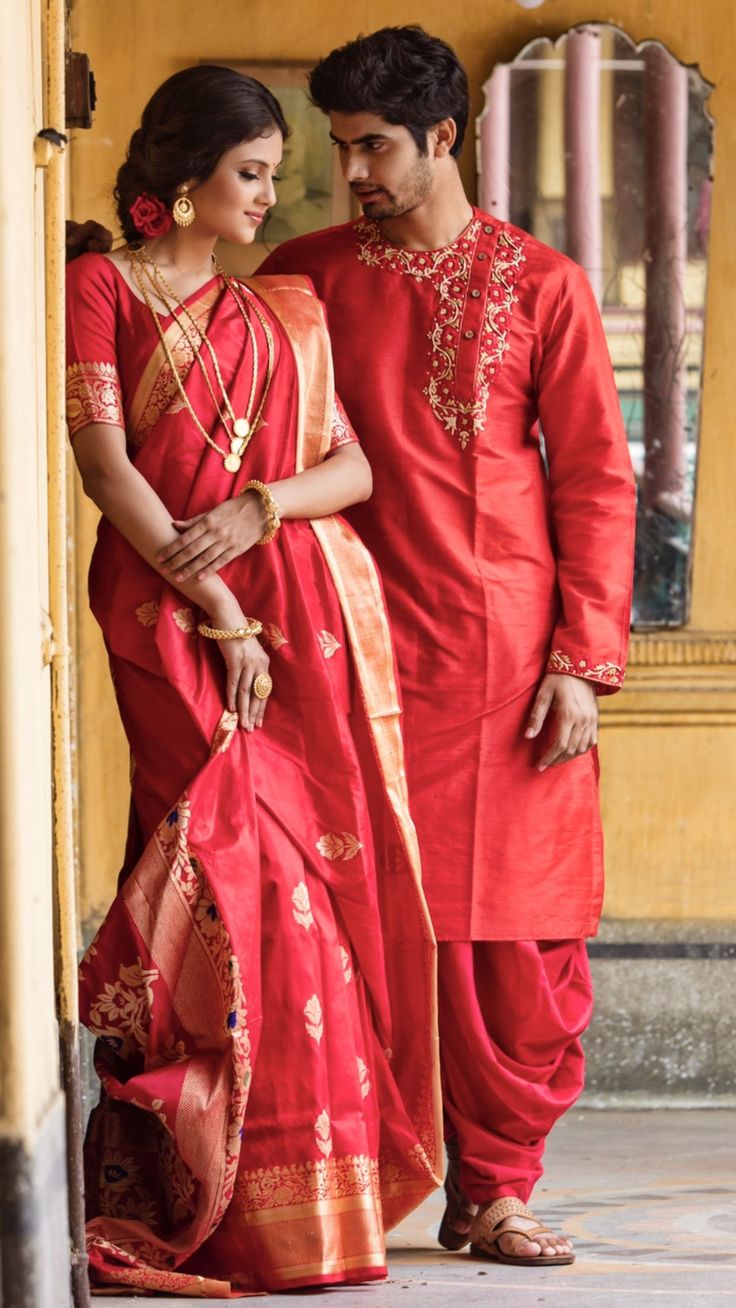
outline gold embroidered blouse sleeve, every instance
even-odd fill
[[[83,427],[92,423],[100,423],[124,428],[125,424],[121,389],[117,366],[113,363],[87,361],[73,362],[67,367],[66,382],[67,422],[71,438]]]
[[[119,273],[104,255],[86,253],[67,266],[66,327],[66,391],[68,428],[71,437],[89,424],[103,424],[126,428],[117,352],[117,332],[119,313]]]
[[[337,395],[335,395],[332,420],[330,450],[334,450],[340,447],[357,442],[358,438]]]

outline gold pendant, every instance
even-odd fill
[[[236,419],[233,424],[233,430],[234,436],[243,439],[247,438],[250,433],[250,423],[246,418],[242,417]]]
[[[237,455],[242,455],[246,443],[244,438],[231,438],[230,443],[230,448],[231,452]]]
[[[230,473],[234,474],[240,469],[242,460],[239,454],[232,452],[224,458],[224,468]]]

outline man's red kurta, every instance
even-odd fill
[[[327,307],[339,392],[374,470],[373,498],[348,515],[380,564],[395,638],[403,692],[410,795],[422,851],[425,888],[438,939],[566,939],[595,933],[602,899],[603,867],[595,751],[541,774],[535,769],[552,725],[534,742],[523,737],[531,705],[545,669],[584,677],[606,692],[621,686],[629,626],[634,517],[634,485],[620,409],[598,309],[584,273],[577,265],[518,229],[476,210],[469,226],[452,245],[433,251],[412,251],[387,243],[378,224],[366,218],[289,242],[272,255],[262,271],[307,273]]]

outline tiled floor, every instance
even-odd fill
[[[659,1110],[648,1112],[575,1111],[559,1124],[548,1149],[547,1174],[535,1191],[534,1206],[539,1216],[576,1240],[577,1263],[564,1269],[520,1269],[478,1262],[463,1253],[447,1254],[433,1241],[443,1206],[439,1192],[389,1237],[390,1271],[388,1282],[372,1287],[271,1296],[270,1303],[285,1304],[308,1298],[309,1308],[325,1305],[335,1308],[439,1308],[449,1305],[495,1308],[569,1308],[674,1308],[736,1308],[736,1113]],[[99,1300],[109,1305],[156,1305],[161,1299],[120,1297]],[[204,1303],[202,1299],[171,1301],[184,1306]]]

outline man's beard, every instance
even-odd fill
[[[381,193],[378,198],[362,205],[364,215],[378,221],[399,217],[412,211],[424,201],[431,190],[432,176],[429,160],[422,157],[406,182],[397,193],[392,193],[381,187],[376,187]]]

